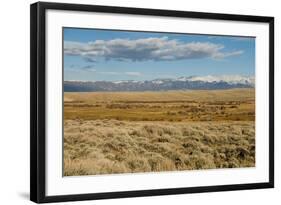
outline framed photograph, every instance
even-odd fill
[[[267,188],[274,188],[274,18],[271,17],[133,8],[39,2],[31,5],[31,157],[30,196],[31,200],[38,203],[176,194]]]

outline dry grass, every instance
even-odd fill
[[[156,101],[166,101],[168,102],[172,100],[175,101],[227,101],[236,100],[234,101],[252,100],[255,95],[255,90],[246,88],[244,89],[239,89],[217,90],[197,90],[175,91],[155,91],[133,92],[82,92],[84,93],[78,92],[65,92],[65,102],[78,101],[86,101],[90,103],[104,102],[117,101],[141,101],[145,102]]]
[[[208,91],[178,91],[156,92],[125,92],[105,93],[101,92],[85,93],[65,93],[64,102],[64,176],[122,173],[147,172],[204,169],[241,167],[255,167],[255,108],[254,104],[255,98],[254,89],[234,89],[232,90]]]
[[[133,121],[234,121],[253,121],[255,118],[255,108],[254,99],[255,101],[254,89],[233,89],[235,90],[202,91],[177,91],[155,92],[115,92],[111,93],[105,92],[81,93],[65,93],[64,115],[65,119],[81,119],[86,120],[111,119]]]
[[[254,122],[194,122],[190,123],[176,122],[125,122],[114,120],[96,120],[92,121],[66,120],[65,125],[64,152],[64,174],[68,176],[118,173],[162,171],[185,170],[218,168],[251,167],[255,165],[255,147]]]

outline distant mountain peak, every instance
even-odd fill
[[[189,89],[194,90],[203,89],[207,90],[216,89],[246,88],[253,88],[255,85],[255,76],[231,75],[208,75],[206,76],[184,76],[177,78],[167,78],[142,81],[131,80],[111,81],[64,81],[64,90],[67,92],[80,92],[103,91],[149,91],[172,90],[185,90]]]
[[[216,76],[212,75],[209,75],[205,76],[194,76],[189,78],[188,80],[191,81],[195,81],[212,82],[226,82],[232,84],[251,84],[253,87],[255,84],[255,78],[252,76],[234,75],[218,75]]]

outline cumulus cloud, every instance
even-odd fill
[[[106,60],[135,61],[146,61],[150,60],[159,61],[170,61],[184,59],[193,59],[208,58],[219,59],[242,54],[243,50],[239,50],[231,52],[227,52],[223,51],[224,46],[221,44],[217,44],[209,42],[188,42],[188,43],[173,39],[168,39],[168,37],[162,37],[160,38],[147,38],[131,40],[131,39],[98,40],[86,43],[65,41],[64,46],[64,53],[67,55],[71,55],[80,56],[91,62],[95,62],[99,59],[102,58]]]
[[[214,54],[213,58],[218,59],[222,59],[227,57],[239,55],[243,54],[244,51],[240,50],[231,52],[224,53],[220,53]]]

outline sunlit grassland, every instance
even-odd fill
[[[255,166],[255,89],[232,89],[230,90],[215,90],[146,92],[102,92],[80,93],[64,93],[64,175],[78,175],[124,173],[160,171],[172,171],[202,169],[249,167]]]
[[[207,121],[228,120],[243,121],[254,120],[255,116],[255,108],[254,99],[255,101],[254,89],[232,89],[234,90],[190,91],[177,91],[155,92],[103,92],[81,93],[65,93],[64,115],[65,119],[82,119],[86,120],[103,119],[111,119],[137,121]]]

